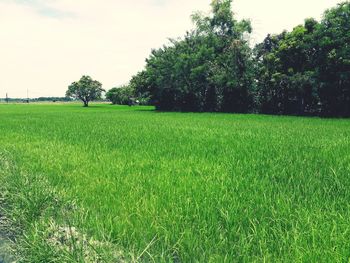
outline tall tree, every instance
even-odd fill
[[[183,39],[171,41],[171,45],[153,51],[147,62],[146,68],[142,73],[144,82],[140,85],[146,88],[158,109],[165,110],[198,111],[215,111],[246,112],[251,106],[252,99],[250,89],[252,78],[252,66],[251,51],[245,37],[245,33],[251,33],[251,27],[249,21],[244,20],[240,22],[235,20],[231,8],[232,0],[214,0],[211,5],[213,13],[207,17],[197,12],[192,17],[193,21],[196,26],[195,30],[188,32]]]
[[[326,11],[324,17],[315,33],[315,45],[317,52],[316,64],[318,73],[320,102],[322,106],[322,114],[329,116],[350,116],[350,2],[345,2],[340,4],[336,7]]]

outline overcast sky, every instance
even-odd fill
[[[182,36],[187,30],[192,28],[190,16],[196,10],[205,12],[209,11],[210,0],[0,0],[0,97],[5,97],[6,92],[12,97],[26,97],[27,87],[30,97],[49,96],[64,96],[67,86],[72,82],[79,79],[83,74],[89,75],[103,83],[105,89],[127,83],[134,74],[142,69],[152,48],[161,47],[168,39]],[[269,33],[279,33],[284,29],[290,30],[295,26],[303,22],[305,18],[310,17],[320,19],[324,10],[333,6],[342,1],[334,0],[234,0],[233,9],[238,18],[251,18],[254,30],[252,41],[261,41]]]

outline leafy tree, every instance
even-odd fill
[[[143,70],[131,78],[129,85],[134,92],[134,96],[138,99],[141,105],[148,105],[153,101],[152,94],[151,89],[152,91],[152,83],[149,79],[149,76],[147,71]]]
[[[196,26],[195,30],[186,33],[183,39],[171,40],[171,44],[157,50],[153,50],[150,57],[146,61],[146,69],[134,77],[132,83],[138,82],[136,89],[150,96],[152,102],[161,110],[202,111],[214,111],[247,112],[252,106],[252,95],[249,89],[253,80],[252,75],[252,66],[251,51],[247,42],[244,38],[244,34],[252,31],[249,21],[236,22],[231,9],[232,0],[216,0],[211,3],[212,15],[207,16],[197,13],[192,16],[193,21]]]
[[[350,54],[349,44],[350,40],[350,2],[345,2],[325,12],[323,20],[319,23],[313,19],[306,19],[304,25],[300,25],[294,28],[292,32],[285,32],[274,36],[268,35],[263,43],[258,44],[255,48],[256,72],[256,81],[259,87],[256,98],[258,110],[264,113],[283,114],[293,114],[302,115],[307,114],[329,116],[350,116],[350,64],[349,60]]]
[[[117,88],[113,88],[109,90],[106,94],[106,98],[112,102],[114,104],[124,105],[128,105],[129,102],[132,97],[134,97],[135,93],[133,89],[130,85],[126,85]]]
[[[317,100],[315,96],[315,75],[313,62],[314,56],[314,51],[312,42],[314,29],[317,24],[314,20],[306,20],[305,26],[300,25],[294,28],[292,32],[283,32],[282,34],[274,36],[268,35],[262,44],[257,45],[255,49],[258,68],[257,80],[258,84],[258,99],[259,110],[264,113],[283,114],[294,114],[298,115],[309,114],[316,110]]]
[[[340,4],[336,7],[326,11],[323,19],[315,32],[315,48],[317,51],[315,65],[317,68],[319,87],[320,104],[322,105],[322,114],[328,116],[350,116],[350,41],[350,2],[345,2]]]
[[[277,35],[268,35],[262,43],[257,44],[252,51],[247,40],[252,29],[249,20],[237,21],[231,9],[232,0],[213,0],[211,4],[211,15],[204,15],[198,12],[191,16],[196,28],[186,33],[183,38],[170,40],[170,44],[153,51],[147,60],[145,69],[133,77],[130,83],[138,97],[148,98],[159,110],[185,111],[259,112],[273,114],[340,116],[350,116],[350,2],[345,2],[325,12],[323,19],[319,22],[311,18],[306,19],[304,24],[296,26],[291,32],[284,31]]]
[[[102,94],[102,93],[106,90],[102,89],[102,85],[99,81],[94,80],[89,76],[82,76],[82,77],[78,82],[74,82],[69,86],[67,91],[66,92],[66,96],[69,97],[82,100],[84,104],[84,107],[88,107],[90,101],[97,100],[95,99],[100,99]]]

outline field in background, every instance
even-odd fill
[[[164,113],[155,112],[152,107],[129,107],[95,104],[86,109],[77,104],[55,105],[30,105],[0,105],[0,150],[7,153],[19,171],[29,174],[44,176],[64,200],[75,200],[77,205],[86,211],[83,216],[77,213],[70,218],[70,223],[88,235],[98,240],[107,240],[121,248],[124,252],[140,256],[138,260],[188,262],[192,260],[222,262],[262,260],[273,261],[348,261],[350,253],[350,120],[226,114]]]

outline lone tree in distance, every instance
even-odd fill
[[[66,92],[66,96],[69,97],[82,100],[84,104],[84,107],[88,107],[90,101],[92,101],[101,98],[102,92],[106,92],[104,91],[106,90],[102,89],[102,85],[99,81],[94,80],[89,76],[84,76],[80,77],[82,78],[77,82],[74,82],[69,86],[67,91]]]

